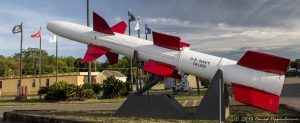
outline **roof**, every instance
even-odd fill
[[[105,70],[101,72],[103,74],[108,77],[112,76],[119,77],[127,77],[125,75],[118,71]]]

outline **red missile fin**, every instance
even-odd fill
[[[239,102],[243,103],[257,107],[273,112],[277,112],[278,110],[279,100],[279,96],[277,95],[271,94],[254,88],[248,87],[241,85],[233,83],[232,82],[232,87],[235,98],[235,100],[239,101]]]
[[[94,31],[95,31],[107,34],[114,35],[114,32],[112,30],[103,18],[97,14],[98,13],[93,12],[93,27]]]
[[[107,58],[111,64],[114,64],[118,63],[118,54],[112,52],[108,52],[105,54]]]
[[[190,44],[184,42],[180,42],[180,48],[186,47],[190,47]]]
[[[126,30],[127,26],[127,24],[123,21],[122,21],[117,24],[111,27],[111,29],[112,31],[117,33],[124,34]]]
[[[153,34],[153,39],[154,45],[155,45],[166,48],[179,51],[180,49],[180,39],[181,41],[180,37],[173,36],[157,32],[154,32],[153,30],[152,36]]]
[[[243,66],[249,68],[261,71],[273,73],[282,75],[285,74],[286,71],[290,62],[290,60],[285,58],[279,57],[274,55],[263,53],[252,51],[247,51],[245,55],[237,62],[237,65]]]
[[[90,44],[89,43],[88,48],[84,57],[82,61],[84,63],[85,63],[96,60],[98,58],[103,55],[107,53],[110,49],[108,49],[104,47],[97,46],[92,44]]]
[[[144,65],[143,69],[144,71],[157,75],[165,77],[170,77],[174,71],[173,67],[170,65],[169,65],[162,63],[151,60],[150,60]]]

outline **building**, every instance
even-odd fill
[[[39,83],[39,77],[37,76],[27,75],[29,76],[23,76],[22,81],[22,83],[20,83],[20,80],[18,76],[14,77],[0,77],[0,96],[13,96],[17,95],[17,90],[18,86],[22,85],[23,86],[27,86],[28,95],[37,95],[38,89],[39,91],[39,86],[43,87],[52,85],[55,81],[56,83],[56,78],[55,74],[46,74],[48,75],[43,75],[41,79],[41,86]],[[76,85],[80,85],[88,82],[88,73],[86,72],[78,72],[74,73],[70,73],[58,74],[58,81],[66,81],[69,83],[75,84]],[[96,76],[101,72],[92,72],[91,74],[92,78],[92,82],[95,82],[96,80]]]
[[[123,82],[126,82],[127,78],[125,75],[118,71],[105,70],[103,71],[99,74],[97,75],[95,79],[96,79],[96,82],[102,84],[104,80],[106,80],[108,77],[113,76],[117,79]]]

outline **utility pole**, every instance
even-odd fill
[[[137,80],[137,86],[141,86],[138,88],[142,88],[142,79],[143,71],[139,68],[138,67],[136,73],[137,71],[136,75],[137,73],[137,78],[138,82]],[[139,24],[139,26],[140,26],[140,20],[141,20],[139,16],[137,17],[137,21]],[[140,27],[138,29],[137,32],[138,30],[138,38],[140,38]]]
[[[41,34],[40,34],[40,42],[39,42],[39,82],[41,86],[41,77],[43,76],[41,75],[42,73],[41,73],[42,71],[41,71],[41,61],[42,59],[41,59],[41,46],[42,44],[41,43],[42,43],[41,40],[42,39]],[[41,31],[41,27],[40,27],[40,31]],[[41,33],[41,32],[40,33]]]
[[[91,62],[88,62],[88,83],[91,84]],[[87,26],[89,27],[90,26],[89,19],[89,0],[87,0],[86,6],[87,5],[86,7],[87,11]]]
[[[20,83],[18,83],[18,92],[17,90],[18,94],[18,98],[20,96],[20,92],[22,84],[22,54],[23,40],[23,23],[21,23],[21,34],[20,49],[20,61],[19,66],[20,64],[19,68],[20,66]]]
[[[58,80],[58,38],[56,36],[56,83]]]

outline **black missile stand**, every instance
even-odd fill
[[[229,106],[227,86],[224,87],[222,74],[222,70],[218,70],[215,75],[206,93],[197,109],[196,113],[192,114],[188,113],[183,107],[173,96],[166,94],[147,95],[143,95],[144,92],[152,88],[156,84],[161,81],[163,81],[163,77],[154,75],[150,77],[150,78],[142,88],[132,95],[130,95],[127,99],[116,112],[114,116],[123,117],[142,117],[161,118],[184,119],[193,119],[212,120],[216,120],[225,121],[225,107]],[[138,68],[143,66],[138,62],[137,53],[135,50],[134,55],[133,62]]]
[[[192,119],[211,120],[219,120],[219,122],[224,121],[229,115],[229,97],[228,90],[227,86],[229,85],[224,84],[223,79],[223,74],[221,70],[219,69],[215,74],[212,80],[212,83],[210,84],[208,89],[200,104],[197,109],[196,113],[192,114],[190,118]]]

